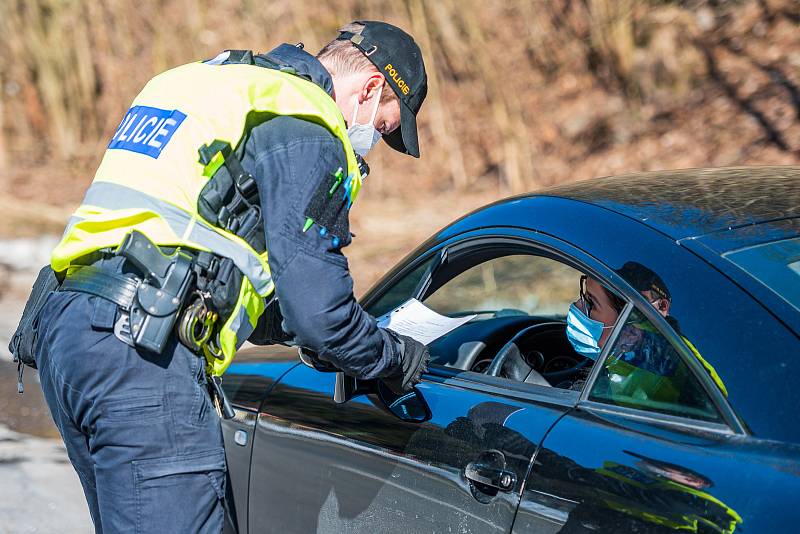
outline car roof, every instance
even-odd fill
[[[800,166],[765,166],[761,167],[739,167],[647,172],[588,180],[542,190],[524,196],[549,196],[576,200],[608,209],[636,220],[676,240],[704,235],[762,223],[800,217]],[[796,225],[786,225],[786,236],[797,234]]]

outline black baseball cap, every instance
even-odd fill
[[[396,26],[378,21],[354,21],[365,26],[359,35],[348,32],[342,32],[337,39],[351,41],[378,69],[385,77],[388,84],[399,98],[401,118],[400,127],[390,134],[382,136],[386,143],[397,151],[419,158],[419,148],[416,117],[427,94],[427,78],[421,51],[411,36]]]

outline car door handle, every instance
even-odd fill
[[[243,430],[237,430],[234,434],[234,441],[237,445],[242,446],[246,446],[248,439],[248,433]]]
[[[512,490],[516,482],[516,475],[511,471],[495,467],[479,462],[470,462],[465,469],[465,477],[473,482],[489,486],[501,491],[508,492]]]

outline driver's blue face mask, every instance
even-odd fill
[[[599,343],[604,329],[613,327],[607,327],[601,322],[592,319],[581,310],[574,303],[570,305],[567,317],[567,323],[566,334],[575,351],[580,354],[595,361],[601,351]]]

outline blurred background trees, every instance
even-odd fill
[[[608,0],[556,0],[487,2],[483,0],[405,0],[386,2],[367,0],[267,1],[191,0],[2,0],[0,74],[0,162],[4,175],[30,172],[40,166],[72,183],[88,181],[108,138],[142,84],[157,72],[185,62],[211,57],[224,48],[267,50],[277,43],[302,41],[312,53],[333,36],[338,25],[355,18],[385,19],[413,33],[426,55],[432,89],[421,119],[423,164],[418,166],[381,150],[375,169],[379,189],[400,183],[409,190],[487,188],[511,193],[567,180],[638,169],[761,162],[791,163],[800,160],[800,2],[789,0],[724,1]],[[61,190],[53,197],[35,187],[27,192],[13,188],[16,193],[49,201],[74,200],[77,194]]]
[[[800,2],[796,0],[505,0],[501,1],[471,0],[160,0],[0,0],[0,209],[23,217],[25,225],[0,223],[0,234],[19,232],[22,226],[60,231],[67,213],[79,202],[109,138],[138,90],[151,76],[171,66],[211,57],[227,47],[266,51],[280,42],[303,42],[312,54],[336,34],[336,27],[353,19],[382,19],[398,25],[414,35],[426,56],[431,88],[420,118],[422,159],[414,162],[383,147],[371,152],[366,207],[380,205],[379,215],[387,232],[410,207],[452,205],[446,218],[486,200],[561,182],[630,171],[698,166],[800,163]],[[405,243],[421,237],[404,228]]]

